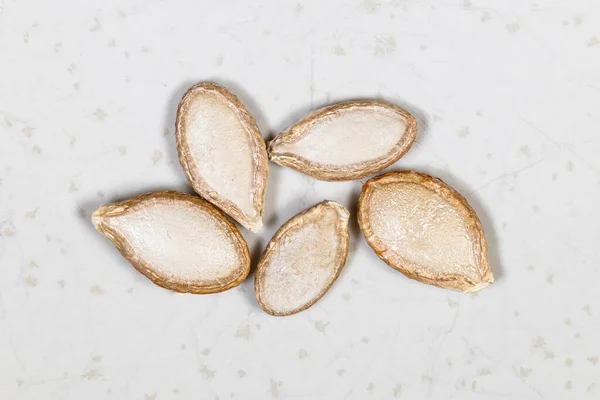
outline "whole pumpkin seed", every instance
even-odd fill
[[[269,145],[269,156],[275,163],[286,166],[321,180],[332,181],[341,181],[358,179],[378,172],[392,164],[407,152],[415,138],[417,129],[417,122],[410,113],[397,106],[383,101],[371,100],[343,102],[322,108],[311,113],[278,135]]]
[[[410,278],[439,287],[458,290],[465,293],[480,290],[494,281],[487,257],[487,242],[479,219],[464,197],[440,180],[427,175],[409,171],[386,173],[368,180],[364,185],[358,203],[358,222],[367,242],[381,259]]]
[[[123,256],[140,272],[159,286],[179,292],[186,292],[199,294],[220,292],[237,285],[247,277],[250,269],[250,259],[247,244],[235,226],[214,206],[198,197],[171,191],[144,194],[118,203],[104,205],[94,212],[91,218],[96,229],[112,241]]]
[[[345,264],[348,252],[349,240],[348,224],[349,214],[344,207],[332,201],[324,201],[298,214],[285,223],[275,234],[264,251],[258,265],[255,278],[255,294],[259,304],[267,313],[277,316],[284,316],[294,314],[309,308],[327,292],[337,278]]]
[[[261,229],[264,202],[268,173],[268,159],[265,143],[253,117],[237,97],[221,86],[204,82],[193,86],[184,96],[178,108],[176,124],[176,137],[179,159],[188,180],[199,195],[214,204],[249,230],[256,232]]]

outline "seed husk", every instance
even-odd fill
[[[226,89],[213,83],[202,82],[190,88],[181,101],[178,108],[175,131],[179,159],[188,180],[198,194],[218,207],[246,228],[254,232],[260,231],[262,224],[262,218],[268,174],[268,159],[265,143],[253,117],[237,97]]]
[[[435,286],[457,290],[465,293],[477,291],[491,284],[494,280],[487,258],[487,244],[483,229],[479,219],[464,197],[440,180],[427,175],[411,171],[388,172],[371,179],[363,185],[358,204],[358,222],[368,244],[382,260],[408,277]]]
[[[312,112],[294,124],[271,141],[269,145],[269,157],[274,162],[324,181],[342,181],[359,179],[378,172],[392,164],[408,151],[416,136],[417,126],[415,118],[406,110],[387,102],[374,100],[344,102],[328,106]]]
[[[265,312],[275,316],[283,316],[295,314],[308,308],[318,301],[329,289],[336,280],[345,264],[348,252],[349,240],[348,222],[349,212],[341,205],[332,201],[324,201],[296,215],[280,227],[267,246],[259,261],[255,278],[255,293],[258,303]]]
[[[102,206],[93,213],[91,220],[97,230],[113,242],[122,255],[140,272],[159,286],[179,292],[203,294],[220,292],[236,286],[246,278],[250,269],[250,258],[247,244],[234,224],[216,207],[199,197],[171,191],[165,191],[145,194],[120,202]]]

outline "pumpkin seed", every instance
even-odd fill
[[[222,87],[211,83],[199,83],[191,88],[184,96],[178,108],[175,132],[179,159],[188,180],[198,194],[214,204],[246,228],[254,232],[260,231],[262,224],[262,218],[268,171],[268,159],[265,143],[253,117],[237,97]]]
[[[376,173],[392,164],[408,151],[416,136],[417,124],[413,116],[402,108],[386,102],[373,100],[343,102],[322,108],[311,113],[278,135],[269,145],[269,156],[275,163],[286,166],[321,180],[332,181],[355,180]]]
[[[348,224],[349,212],[342,206],[332,201],[324,201],[298,214],[281,226],[267,246],[259,261],[255,278],[255,294],[259,304],[267,313],[277,316],[291,315],[309,308],[327,292],[337,278],[345,264],[348,252],[349,240]]]
[[[237,285],[247,277],[250,268],[250,259],[247,244],[235,226],[214,206],[198,197],[171,191],[144,194],[118,203],[104,205],[94,212],[91,218],[97,230],[110,239],[124,257],[140,272],[159,286],[179,292],[186,292],[199,294],[220,292]]]
[[[358,203],[358,222],[367,242],[382,260],[408,277],[429,284],[444,288],[454,289],[465,293],[480,290],[494,281],[487,258],[487,242],[479,219],[464,197],[440,180],[427,175],[409,171],[386,173],[371,179],[364,184]]]

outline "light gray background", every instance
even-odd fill
[[[596,399],[600,397],[600,233],[600,5],[594,1],[345,1],[58,1],[0,0],[0,399],[391,399]],[[311,109],[344,99],[381,97],[407,108],[419,119],[418,139],[409,153],[390,169],[413,169],[438,176],[464,194],[479,214],[488,237],[490,261],[498,282],[471,297],[417,283],[388,267],[372,253],[353,222],[351,251],[346,268],[329,293],[310,310],[289,318],[272,318],[261,311],[254,299],[252,278],[227,293],[205,296],[179,295],[156,287],[136,272],[90,224],[88,215],[102,203],[157,189],[190,190],[177,161],[173,136],[174,112],[185,89],[203,79],[225,84],[245,102],[268,138]],[[343,203],[354,213],[361,182],[324,183],[271,164],[265,215],[266,227],[259,236],[243,231],[255,258],[278,227],[297,212],[326,198]]]

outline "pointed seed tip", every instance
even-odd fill
[[[248,226],[248,230],[254,233],[256,233],[260,232],[263,226],[262,220],[260,219],[252,223]]]
[[[481,282],[478,284],[467,289],[462,291],[462,292],[466,294],[469,293],[474,293],[479,291],[485,288],[491,284],[493,284],[493,279],[492,279],[490,280],[489,280]]]
[[[103,219],[103,210],[104,206],[102,206],[93,212],[90,218],[91,221],[94,226],[97,227],[102,223]]]

